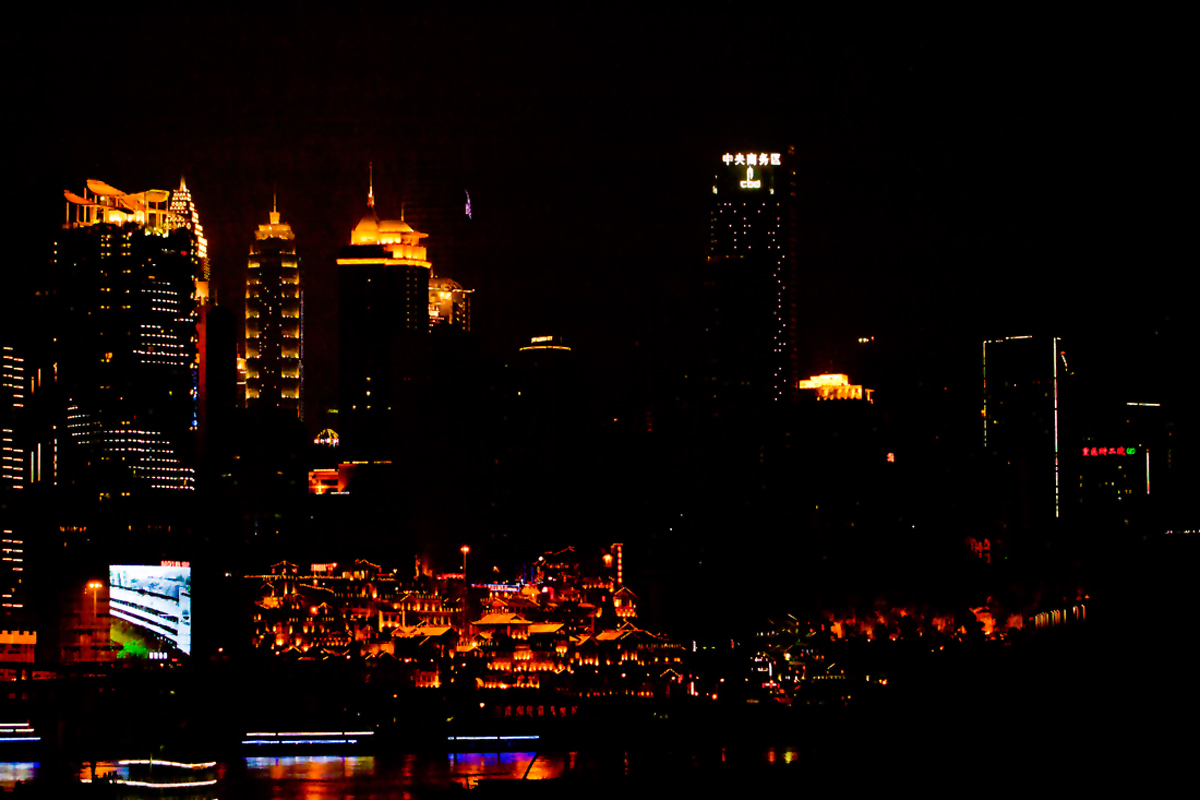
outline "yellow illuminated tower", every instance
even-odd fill
[[[422,240],[428,237],[403,220],[379,219],[374,210],[373,186],[369,193],[367,213],[352,231],[350,244],[342,249],[337,260],[339,295],[339,433],[356,454],[373,457],[391,453],[392,444],[405,439],[404,429],[420,417],[419,403],[428,356],[430,325],[430,278],[432,265]]]
[[[280,221],[280,215],[273,206],[269,224],[258,226],[250,252],[247,275],[246,308],[246,403],[248,407],[272,406],[292,411],[302,418],[302,293],[294,233],[290,226]]]
[[[191,233],[193,241],[194,255],[200,266],[200,275],[197,276],[198,280],[207,281],[209,277],[209,261],[207,253],[207,240],[204,234],[197,208],[182,175],[179,188],[171,192],[168,208],[173,220],[171,227],[183,227]]]

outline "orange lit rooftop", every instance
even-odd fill
[[[797,381],[796,389],[807,390],[815,390],[817,400],[850,399],[865,399],[872,403],[871,394],[873,390],[864,388],[860,385],[851,384],[847,374],[833,373],[810,376],[808,379]]]
[[[427,238],[428,234],[414,230],[403,218],[399,220],[380,220],[371,209],[352,231],[350,245],[355,246],[381,246],[390,256],[384,260],[388,264],[404,264],[431,268],[431,264],[427,259],[427,249],[420,242],[422,238]],[[348,254],[336,260],[339,265],[366,263],[379,263],[379,258],[366,256],[360,258]]]
[[[99,180],[88,179],[82,196],[65,189],[63,193],[68,204],[65,228],[80,227],[101,223],[122,224],[130,222],[153,227],[181,227],[185,222],[164,206],[170,198],[169,190],[151,189],[134,193],[127,193]]]

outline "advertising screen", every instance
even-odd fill
[[[189,655],[191,650],[191,583],[190,566],[111,565],[109,577],[110,614],[112,618],[111,637],[114,644],[120,647],[118,658],[136,657],[165,660],[173,650]]]

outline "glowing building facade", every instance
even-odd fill
[[[20,614],[25,604],[23,587],[24,549],[27,503],[23,502],[36,467],[36,450],[30,446],[27,403],[31,388],[25,361],[17,349],[6,341],[0,347],[0,618],[9,619]],[[5,629],[13,627],[6,623]]]
[[[23,489],[28,478],[26,446],[20,435],[20,419],[25,416],[24,410],[26,395],[29,390],[24,360],[16,351],[12,345],[4,344],[0,353],[0,416],[0,461],[0,491]]]
[[[850,384],[848,374],[823,374],[811,376],[807,379],[798,381],[795,388],[804,391],[812,391],[814,397],[818,400],[865,400],[872,403],[871,395],[874,390],[866,389],[861,385]]]
[[[250,253],[247,276],[245,334],[246,344],[246,403],[248,407],[269,405],[292,411],[302,418],[302,290],[294,235],[289,225],[280,222],[280,213],[272,210],[269,224],[259,226]]]
[[[200,267],[199,280],[207,281],[209,277],[209,262],[207,250],[207,242],[197,208],[183,177],[181,175],[180,186],[171,193],[168,209],[173,219],[172,225],[185,228],[192,235],[193,251]]]
[[[431,277],[429,285],[429,313],[431,326],[435,328],[442,327],[454,328],[468,333],[471,327],[470,308],[470,297],[474,290],[466,289],[452,279],[443,277],[437,278]]]
[[[785,161],[791,153],[725,153],[715,160],[710,203],[710,236],[704,278],[705,313],[702,348],[706,361],[700,378],[717,406],[789,399],[798,379],[792,229],[790,215],[793,177]]]
[[[130,194],[93,179],[82,196],[65,191],[68,218],[56,242],[53,263],[53,371],[42,378],[56,385],[59,424],[53,443],[53,472],[42,469],[39,475],[101,500],[130,495],[143,489],[193,490],[194,470],[189,465],[192,435],[197,427],[198,366],[196,301],[203,291],[203,268],[195,233],[184,219],[170,210],[171,191],[155,190]]]

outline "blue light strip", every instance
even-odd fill
[[[517,735],[513,736],[448,736],[446,740],[451,741],[489,740],[535,740],[541,737],[537,735]]]
[[[284,745],[307,744],[357,744],[357,739],[317,739],[295,740],[273,740],[243,740],[241,744],[248,745]]]

